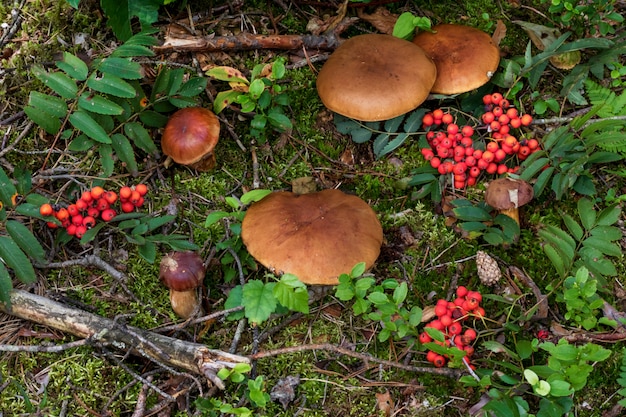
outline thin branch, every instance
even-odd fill
[[[56,353],[64,351],[70,349],[87,345],[93,341],[90,338],[80,340],[59,345],[50,346],[38,345],[12,345],[0,344],[0,351],[9,352],[18,352],[41,353]]]

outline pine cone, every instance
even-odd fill
[[[492,286],[498,282],[502,276],[501,271],[496,261],[484,251],[478,251],[476,255],[476,260],[478,275],[482,283],[488,286]]]

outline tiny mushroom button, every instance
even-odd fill
[[[356,196],[347,194],[334,189],[300,195],[290,192],[275,192],[254,203],[247,211],[242,224],[241,237],[248,251],[253,257],[270,270],[277,274],[291,273],[307,284],[337,285],[339,275],[350,272],[356,264],[364,262],[367,268],[371,267],[378,257],[383,240],[383,231],[375,212],[367,203]]]
[[[164,129],[161,141],[162,152],[178,164],[189,166],[200,171],[209,171],[215,166],[216,161],[214,153],[214,149],[218,142],[220,130],[219,118],[210,110],[200,107],[188,107],[176,111],[170,118]]]
[[[498,47],[487,33],[472,27],[454,24],[441,24],[433,27],[431,32],[421,32],[414,37],[413,43],[421,47],[434,62],[437,69],[437,77],[431,90],[432,93],[451,95],[467,92],[477,88],[488,82],[498,67],[500,59],[500,52]]]
[[[201,286],[205,276],[206,270],[202,259],[196,252],[188,251],[176,251],[168,254],[162,258],[160,265],[159,276],[164,285],[170,289],[170,299],[173,311],[180,317],[186,319],[192,316],[200,307],[200,301],[197,294],[197,288]]]
[[[533,188],[530,184],[523,180],[505,177],[490,182],[487,187],[485,193],[485,202],[493,208],[510,217],[516,221],[518,225],[520,224],[519,213],[519,208],[531,201],[534,195]]]
[[[320,99],[328,109],[344,116],[362,121],[382,121],[402,115],[418,107],[428,96],[436,76],[436,69],[434,64],[419,47],[409,41],[382,34],[366,34],[352,37],[341,44],[331,55],[319,72],[317,79],[317,89]]]

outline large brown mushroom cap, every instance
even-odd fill
[[[347,40],[336,49],[322,67],[317,78],[317,88],[320,99],[328,109],[345,116],[363,121],[378,121],[390,119],[408,112],[419,106],[428,96],[436,76],[436,67],[422,50],[410,42],[390,35],[376,34],[367,34],[353,37]]]
[[[161,145],[163,153],[179,164],[191,166],[199,170],[209,170],[215,165],[214,149],[218,142],[220,127],[219,119],[212,111],[199,107],[188,107],[176,111],[170,118],[164,130],[161,141]]]
[[[441,24],[433,27],[433,32],[422,32],[414,37],[413,43],[421,47],[434,62],[437,69],[437,77],[430,92],[442,94],[458,94],[476,89],[489,81],[499,65],[500,55],[499,49],[488,34],[478,29],[469,26],[450,24]]]
[[[371,267],[379,255],[383,239],[382,228],[375,213],[369,205],[358,197],[333,189],[302,195],[289,192],[275,192],[255,203],[249,208],[243,220],[241,236],[250,254],[262,264],[276,274],[290,273],[295,275],[303,282],[309,284],[334,285],[338,283],[338,276],[344,273],[349,273],[356,264],[364,261],[367,268]]]

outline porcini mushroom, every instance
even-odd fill
[[[432,32],[422,31],[414,37],[413,43],[421,47],[437,66],[437,77],[431,89],[432,93],[451,95],[470,91],[479,87],[488,82],[498,67],[500,59],[499,48],[488,34],[476,28],[455,24],[441,24],[433,27]]]
[[[532,186],[524,180],[506,177],[491,181],[486,188],[485,197],[485,202],[495,209],[515,220],[518,225],[520,224],[519,213],[519,208],[532,200],[534,193]]]
[[[347,117],[363,121],[378,121],[390,119],[408,112],[419,106],[428,96],[436,76],[436,67],[422,49],[410,42],[390,35],[376,34],[356,35],[343,42],[331,55],[322,67],[317,78],[317,89],[320,99],[328,109]]]
[[[307,284],[330,285],[337,285],[339,275],[350,272],[355,265],[364,261],[368,269],[373,265],[379,254],[383,239],[382,228],[374,211],[368,204],[357,196],[346,194],[338,190],[333,189],[299,195],[291,192],[274,192],[255,203],[247,210],[242,225],[241,237],[249,253],[263,265],[276,274],[291,273]]]
[[[180,317],[186,319],[190,317],[194,312],[200,308],[200,301],[197,293],[197,289],[202,283],[204,279],[206,271],[202,258],[196,252],[188,251],[176,251],[168,254],[162,258],[160,265],[159,276],[164,285],[170,289],[170,299],[173,311]]]
[[[164,129],[161,141],[162,152],[177,163],[189,166],[200,171],[207,171],[213,168],[216,162],[214,149],[218,142],[220,130],[219,120],[213,112],[201,107],[188,107],[176,111],[170,118]]]

